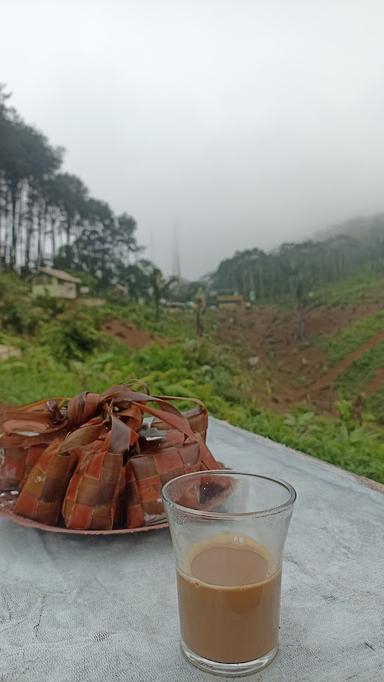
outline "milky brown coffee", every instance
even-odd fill
[[[194,546],[189,554],[185,572],[178,569],[177,574],[180,626],[183,641],[192,652],[212,661],[224,663],[239,663],[254,660],[265,655],[277,646],[280,603],[281,570],[274,571],[267,551],[249,538],[239,538],[226,533]]]

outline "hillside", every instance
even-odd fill
[[[101,390],[110,384],[144,377],[153,392],[197,396],[206,401],[212,414],[363,475],[384,482],[384,375],[384,312],[382,295],[384,280],[364,278],[347,280],[332,288],[333,299],[326,303],[328,289],[318,290],[315,301],[303,311],[291,306],[261,304],[244,311],[206,311],[203,316],[204,336],[196,337],[195,312],[186,310],[163,311],[160,321],[156,323],[154,309],[149,305],[110,302],[90,309],[80,301],[67,303],[45,298],[32,300],[27,285],[13,273],[0,275],[0,306],[2,357],[12,348],[14,355],[0,361],[0,401],[18,404],[59,395],[71,395],[81,390]]]
[[[256,248],[236,252],[233,256],[222,261],[209,279],[211,288],[221,291],[236,291],[252,302],[276,303],[292,302],[301,307],[307,307],[314,298],[318,300],[319,291],[328,286],[327,296],[323,296],[324,302],[330,302],[334,297],[334,289],[340,295],[339,289],[349,279],[362,280],[363,286],[373,283],[384,275],[384,217],[380,215],[368,218],[351,220],[337,227],[319,234],[317,239],[282,244],[276,249],[268,253]]]
[[[375,286],[367,286],[361,289],[362,300],[353,303],[346,297],[345,303],[339,302],[328,304],[318,302],[304,312],[295,308],[266,305],[254,306],[250,311],[235,311],[231,316],[218,312],[217,317],[219,328],[217,338],[225,338],[234,353],[253,375],[253,393],[264,406],[284,412],[304,402],[319,413],[335,415],[337,411],[337,401],[344,398],[351,401],[364,398],[364,405],[369,405],[375,419],[380,423],[380,417],[373,396],[384,387],[382,380],[384,363],[384,303],[382,296],[384,281],[378,280]]]

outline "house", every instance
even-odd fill
[[[58,298],[72,299],[73,300],[77,298],[79,291],[79,287],[81,280],[69,274],[64,271],[49,267],[40,267],[37,273],[32,276],[32,296],[37,296],[46,295]]]
[[[112,285],[112,291],[115,296],[123,298],[124,297],[128,295],[128,288],[127,286],[120,283],[116,283]]]
[[[220,309],[229,309],[242,308],[244,304],[243,296],[235,294],[231,295],[221,294],[217,294],[217,304]]]

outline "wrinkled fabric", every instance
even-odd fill
[[[184,661],[180,653],[173,554],[168,529],[127,536],[103,537],[60,536],[21,527],[0,519],[0,682],[205,682],[218,679],[197,670]],[[215,456],[229,466],[244,471],[274,475],[287,480],[296,488],[298,495],[287,541],[283,575],[282,613],[280,630],[281,648],[276,660],[263,672],[245,679],[263,682],[348,681],[377,682],[384,679],[384,542],[384,493],[371,489],[349,474],[259,437],[212,419],[210,425],[209,444]]]

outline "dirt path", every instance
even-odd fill
[[[380,343],[384,342],[384,332],[378,332],[355,350],[350,353],[321,377],[307,388],[301,392],[301,397],[304,398],[305,396],[312,395],[321,391],[333,385],[341,373],[348,369],[351,365],[368,351]],[[384,370],[381,370],[383,373],[382,377],[384,377]],[[377,375],[373,378],[376,379]]]

